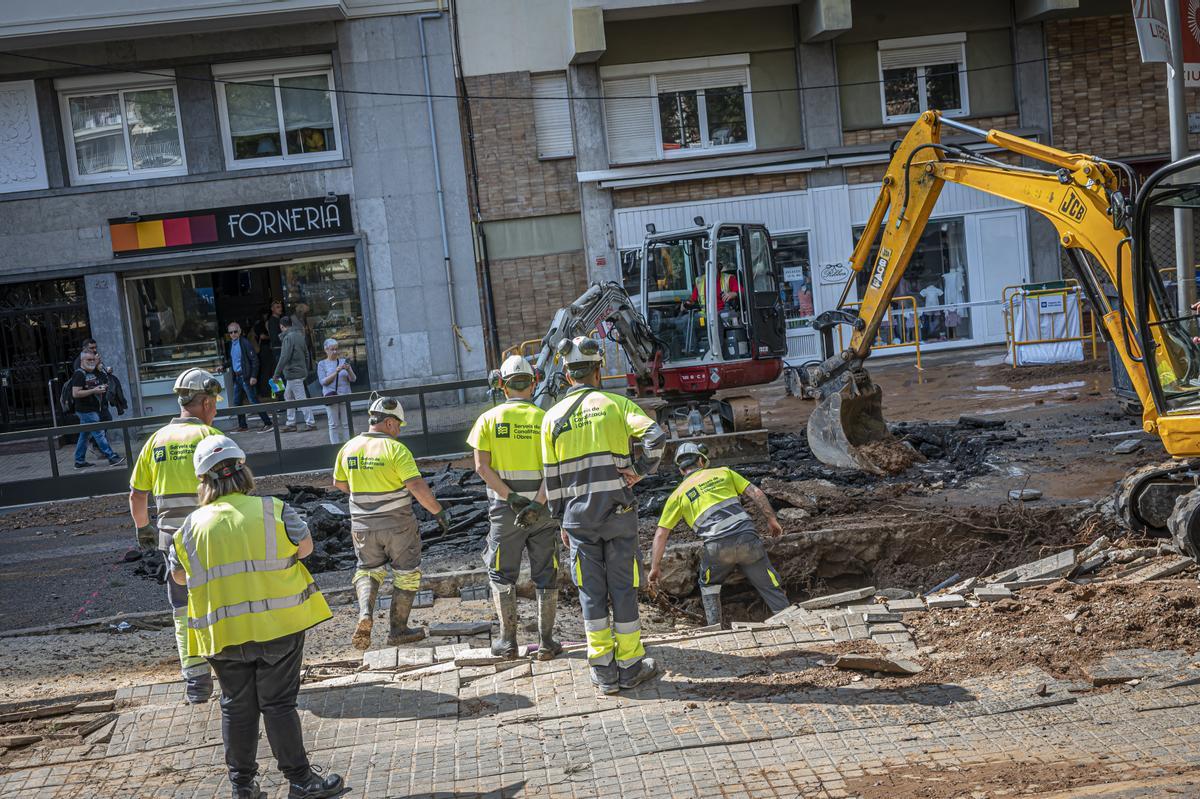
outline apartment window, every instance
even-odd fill
[[[536,141],[539,160],[570,157],[574,155],[569,99],[565,72],[531,76]]]
[[[62,79],[55,82],[59,97],[67,147],[69,171],[73,183],[80,184],[186,174],[186,165],[173,72],[163,71],[158,76],[118,74]]]
[[[219,81],[218,94],[226,159],[231,169],[295,162],[336,159],[341,157],[337,112],[333,94],[333,76],[330,56],[321,56],[219,65],[213,66],[213,76]]]
[[[750,101],[749,60],[745,54],[603,68],[606,124],[611,162],[616,163],[662,159],[752,149],[755,143]]]
[[[965,33],[879,41],[879,61],[883,117],[886,124],[913,121],[924,111],[934,109],[948,116],[965,116],[969,109],[967,90],[965,47]]]

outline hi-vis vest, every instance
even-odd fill
[[[356,532],[374,531],[381,532],[403,529],[413,520],[411,492],[404,486],[407,481],[421,476],[412,454],[402,442],[382,432],[368,432],[359,435],[346,442],[338,453],[334,468],[334,480],[347,483],[350,489],[349,507],[352,519],[352,530]]]
[[[251,642],[266,642],[307,629],[332,617],[328,606],[307,569],[297,560],[298,548],[287,536],[282,518],[283,502],[275,498],[230,494],[193,512],[184,528],[173,534],[176,554],[187,575],[188,599],[187,643],[189,656],[211,656],[230,646]]]
[[[131,488],[153,494],[158,515],[157,524],[160,534],[159,548],[168,549],[170,542],[170,535],[182,525],[184,519],[196,508],[198,480],[194,473],[193,454],[198,443],[211,435],[219,435],[220,431],[194,418],[181,418],[173,420],[158,430],[148,439],[140,453],[131,476]]]
[[[749,484],[747,480],[732,469],[722,467],[701,469],[688,475],[672,493],[665,504],[658,525],[672,530],[682,519],[702,538],[711,540],[742,532],[757,532],[753,521],[740,502],[739,497]]]
[[[553,516],[561,519],[564,528],[585,528],[601,524],[614,512],[627,512],[636,508],[632,490],[627,487],[618,469],[633,467],[630,438],[641,439],[649,472],[656,468],[666,442],[666,433],[630,398],[592,389],[563,423],[555,437],[555,427],[577,401],[579,392],[588,389],[576,385],[545,414],[542,424],[542,455],[549,507]]]
[[[490,465],[513,492],[534,500],[543,480],[543,469],[540,437],[542,420],[546,412],[530,401],[519,399],[510,399],[484,413],[478,418],[467,439],[467,443],[474,449],[490,452]],[[487,490],[492,515],[503,513],[508,507],[489,486]]]

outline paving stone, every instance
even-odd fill
[[[1067,574],[1073,569],[1076,562],[1075,551],[1071,548],[1042,559],[1019,566],[1011,572],[1011,576],[994,582],[1007,582],[1011,580],[1029,580],[1062,576]]]
[[[77,704],[74,709],[74,713],[105,713],[114,710],[114,700],[100,700],[84,702]]]
[[[910,599],[889,601],[887,604],[887,611],[894,613],[900,613],[919,612],[927,610],[925,602],[921,597]]]
[[[841,605],[849,604],[873,596],[876,591],[874,585],[862,588],[814,598],[800,603],[798,607],[804,610],[812,610],[835,607]]]
[[[903,616],[899,613],[884,611],[871,611],[863,614],[863,620],[869,624],[883,624],[895,622],[899,622]]]
[[[1113,453],[1119,455],[1132,454],[1142,449],[1145,443],[1138,439],[1127,439],[1117,444],[1113,449]]]
[[[1012,591],[1002,585],[993,584],[975,588],[974,592],[974,596],[982,602],[992,602],[1014,597],[1014,595]]]
[[[905,589],[889,588],[877,589],[876,594],[877,597],[882,597],[886,600],[910,599],[916,596],[914,592]]]
[[[1123,650],[1105,655],[1084,670],[1095,687],[1128,682],[1133,679],[1145,679],[1156,675],[1173,671],[1189,663],[1192,659],[1187,653],[1177,650],[1158,651],[1141,648],[1137,649]]]
[[[1079,562],[1073,573],[1076,577],[1092,573],[1108,562],[1108,556],[1107,552],[1101,552]]]
[[[979,585],[981,581],[979,577],[971,577],[951,586],[947,590],[948,594],[955,594],[964,595]]]
[[[851,640],[861,640],[871,638],[870,628],[865,625],[852,625],[848,627],[849,636]]]
[[[892,633],[899,634],[908,634],[909,630],[904,624],[896,622],[871,625],[871,635]]]
[[[435,602],[435,596],[432,590],[428,589],[422,589],[417,591],[414,597],[413,608],[418,609],[428,608],[433,606]]]
[[[454,660],[455,665],[460,667],[471,666],[484,666],[493,665],[509,660],[509,657],[502,655],[496,655],[491,652],[490,648],[481,648],[479,649],[468,649],[456,654]]]
[[[473,585],[471,586],[465,586],[460,589],[460,599],[463,601],[480,601],[490,599],[490,588],[486,585]]]
[[[448,637],[470,636],[490,633],[493,624],[490,620],[482,621],[456,622],[431,624],[428,629],[429,636]]]
[[[1020,580],[1014,580],[998,584],[1012,591],[1029,588],[1042,587],[1058,582],[1063,577],[1042,577]]]
[[[1157,579],[1161,579],[1175,575],[1191,567],[1195,562],[1189,557],[1166,558],[1151,564],[1124,578],[1131,582],[1139,583]]]
[[[11,748],[9,749],[24,747],[42,740],[44,736],[38,735],[5,735],[0,737],[0,747]]]
[[[930,609],[943,609],[964,607],[967,604],[965,599],[962,595],[955,593],[936,595],[925,598]]]
[[[381,670],[396,669],[398,662],[398,651],[397,647],[388,647],[380,649],[366,651],[363,656],[363,667],[368,670]]]
[[[851,670],[876,671],[897,674],[915,674],[923,671],[923,667],[916,663],[905,659],[897,658],[891,658],[874,655],[845,654],[837,657],[832,665],[837,668]]]
[[[90,745],[95,745],[107,743],[111,740],[118,721],[115,715],[111,720],[94,730],[84,737],[84,743]]]

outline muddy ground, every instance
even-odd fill
[[[781,382],[757,391],[775,447],[771,463],[742,470],[757,483],[800,484],[804,498],[791,505],[772,493],[787,533],[798,540],[849,525],[877,525],[881,531],[918,525],[923,534],[861,563],[815,566],[798,555],[776,563],[793,598],[867,580],[882,588],[924,590],[958,572],[966,576],[1024,562],[1104,533],[1109,522],[1091,511],[1126,470],[1165,459],[1160,443],[1141,434],[1138,420],[1123,413],[1111,396],[1106,361],[1016,370],[999,364],[1000,349],[927,355],[920,373],[908,361],[879,361],[871,370],[884,391],[884,409],[897,434],[934,456],[886,479],[829,469],[805,454],[803,428],[812,404],[786,396]],[[134,537],[122,496],[0,512],[0,631],[164,608],[163,587],[143,574],[145,565],[125,559]],[[0,638],[0,686],[11,699],[77,694],[174,677],[176,672],[170,631],[134,631]],[[346,645],[351,610],[339,605],[334,623],[317,628],[308,643],[309,662],[348,660],[358,655]],[[467,536],[427,548],[423,569],[428,572],[479,567],[479,539]],[[695,622],[696,598],[647,599],[646,624],[652,632]],[[658,510],[675,477],[668,471],[641,491],[643,536],[651,537]],[[417,614],[423,622],[488,617],[488,605],[439,599],[434,609]],[[730,584],[725,597],[728,618],[763,618],[766,609],[746,588]],[[327,485],[328,474],[263,479],[262,491],[281,491],[287,484]],[[577,607],[567,597],[562,615],[564,638],[579,640]],[[323,589],[348,587],[350,572],[337,569],[316,575]],[[976,643],[955,639],[951,628],[919,630],[949,649]],[[1044,493],[1039,501],[1022,505],[1008,500],[1009,490],[1034,487]],[[1131,455],[1114,455],[1113,446],[1126,437],[1144,439],[1143,449]],[[996,429],[958,424],[962,415],[1004,423]],[[1048,601],[1044,613],[1059,612],[1057,602],[1075,601],[1061,596]],[[947,677],[960,666],[946,658]]]

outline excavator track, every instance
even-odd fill
[[[1195,492],[1200,471],[1200,461],[1172,461],[1167,463],[1146,465],[1126,475],[1118,485],[1115,497],[1116,512],[1121,523],[1133,532],[1160,537],[1173,536],[1168,522],[1176,513],[1179,501],[1185,496]]]
[[[1177,498],[1172,512],[1168,520],[1168,526],[1174,547],[1181,554],[1200,562],[1200,489],[1193,490]]]

